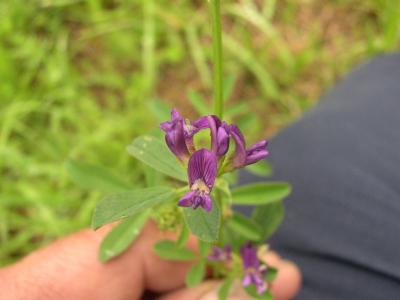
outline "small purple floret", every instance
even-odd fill
[[[258,294],[261,294],[266,291],[267,287],[264,277],[267,272],[267,268],[265,264],[260,264],[259,260],[257,256],[257,250],[250,244],[252,243],[248,243],[241,247],[241,255],[243,263],[243,267],[245,272],[245,274],[242,281],[242,285],[245,287],[251,284],[255,285]]]
[[[266,157],[269,153],[267,149],[268,142],[264,140],[258,142],[250,147],[251,148],[246,149],[246,144],[245,139],[239,128],[235,125],[230,125],[230,133],[235,143],[236,148],[232,158],[231,159],[231,164],[229,167],[230,170],[244,167],[248,165],[253,164]]]
[[[230,245],[227,245],[223,248],[217,246],[213,246],[211,254],[208,256],[208,260],[213,261],[219,261],[226,262],[231,260],[232,259],[231,252],[232,254],[232,249]]]
[[[160,128],[166,133],[165,138],[166,143],[169,148],[181,161],[185,162],[189,159],[190,155],[190,150],[189,152],[188,143],[190,146],[191,139],[187,137],[187,130],[186,126],[185,121],[179,114],[175,108],[171,112],[171,121],[167,121],[160,124]]]
[[[183,196],[178,203],[179,206],[198,208],[198,207],[202,207],[205,211],[210,212],[212,208],[212,200],[210,196],[216,177],[218,164],[216,155],[212,152],[206,149],[202,149],[193,153],[188,162],[188,174],[190,191]]]
[[[217,116],[214,115],[202,116],[191,124],[192,128],[192,133],[194,134],[203,129],[210,129],[211,141],[211,150],[219,157],[223,156],[227,153],[229,146],[229,127],[226,123],[221,121]]]
[[[263,140],[258,142],[252,146],[247,150],[246,151],[246,165],[253,164],[266,157],[269,153],[267,149],[268,142],[265,140]]]

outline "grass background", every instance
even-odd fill
[[[211,82],[210,62],[211,54],[211,27],[207,0],[14,0],[0,1],[0,266],[8,264],[49,241],[88,225],[92,209],[102,192],[79,187],[70,181],[63,163],[71,158],[103,166],[132,185],[142,185],[144,170],[125,152],[125,147],[135,136],[150,131],[164,117],[166,108],[173,106],[192,117],[209,109]],[[351,67],[377,54],[398,49],[400,34],[400,2],[391,0],[228,0],[222,1],[226,84],[232,88],[228,98],[228,118],[237,122],[254,139],[271,135],[315,104],[320,95]]]

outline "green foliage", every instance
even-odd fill
[[[123,252],[129,247],[139,234],[146,221],[148,217],[148,212],[144,212],[132,216],[123,221],[112,229],[106,236],[102,241],[100,246],[99,253],[99,257],[100,261],[105,262],[117,256]]]
[[[238,252],[239,251],[241,246],[245,244],[247,240],[243,235],[239,234],[230,226],[222,226],[222,234],[221,232],[222,238],[222,243],[231,245],[234,250]]]
[[[252,217],[253,220],[258,224],[262,231],[263,240],[267,240],[276,230],[279,226],[283,219],[285,210],[284,206],[281,202],[272,203],[267,205],[255,207]]]
[[[263,160],[259,162],[248,166],[244,169],[246,170],[253,174],[260,176],[271,176],[272,174],[272,169],[271,165],[265,160]]]
[[[190,234],[190,232],[186,224],[183,224],[181,227],[181,231],[179,236],[176,242],[177,246],[179,247],[183,247],[185,245],[189,238]]]
[[[203,257],[207,257],[211,249],[212,244],[211,244],[207,242],[201,241],[203,240],[198,240],[198,246],[200,254]]]
[[[241,186],[232,190],[232,200],[234,204],[255,205],[260,205],[272,203],[281,200],[290,194],[291,188],[289,184],[284,182],[268,182],[264,183],[257,183]]]
[[[238,213],[235,213],[229,221],[228,225],[232,230],[238,234],[243,236],[245,239],[253,241],[261,241],[263,236],[262,235],[262,229],[251,219],[249,219],[242,215]]]
[[[272,282],[277,277],[278,273],[278,269],[274,268],[269,266],[268,269],[267,274],[265,279],[269,282]]]
[[[0,177],[0,265],[8,264],[54,239],[87,226],[100,193],[96,190],[83,189],[74,184],[62,165],[69,158],[108,168],[130,186],[143,187],[145,175],[141,163],[124,154],[124,145],[133,138],[153,128],[156,121],[165,121],[171,105],[192,112],[186,101],[186,88],[190,87],[205,99],[211,99],[208,89],[211,83],[209,63],[212,54],[209,48],[209,11],[207,2],[180,1],[176,6],[165,0],[155,1],[134,0],[130,1],[16,0],[0,2]],[[226,0],[222,12],[229,22],[224,23],[224,68],[235,83],[230,93],[223,92],[227,99],[226,117],[238,123],[241,129],[253,138],[263,138],[300,116],[302,112],[313,106],[319,95],[339,77],[356,64],[378,53],[399,49],[400,2],[391,0],[345,0],[324,2],[324,14],[319,14],[321,3],[317,1],[240,1]],[[267,86],[275,86],[276,90],[270,93]],[[338,16],[333,23],[329,16]],[[157,101],[156,108],[150,104]]]
[[[206,269],[206,260],[202,259],[191,267],[186,276],[185,282],[187,287],[191,288],[199,284],[203,279],[205,275]]]
[[[209,243],[217,241],[220,225],[220,210],[217,204],[214,202],[211,212],[206,212],[202,209],[183,208],[183,213],[185,221],[192,233],[200,239],[205,242],[209,242]]]
[[[273,300],[272,294],[267,290],[267,291],[262,294],[259,294],[257,293],[255,285],[251,284],[245,288],[246,292],[254,299],[261,300]]]
[[[158,171],[163,173],[169,176],[185,182],[187,181],[187,175],[185,170],[182,165],[178,162],[177,158],[173,155],[166,145],[164,141],[151,136],[142,136],[135,139],[127,148],[128,152],[136,158]]]
[[[83,188],[87,189],[100,190],[106,192],[113,192],[127,190],[133,187],[129,186],[129,185],[113,175],[108,170],[101,167],[80,162],[72,160],[68,160],[65,165],[67,171],[75,183]]]
[[[97,205],[92,219],[92,228],[96,229],[106,224],[144,211],[147,209],[171,199],[175,194],[175,190],[168,187],[152,187],[126,192],[116,193],[105,196]]]
[[[190,261],[195,259],[196,257],[195,253],[190,250],[190,249],[182,247],[178,247],[174,241],[168,240],[164,240],[157,242],[154,247],[154,250],[158,256],[162,258],[167,260],[182,261]]]
[[[221,300],[226,300],[228,299],[229,291],[233,283],[233,278],[227,277],[223,282],[218,291],[218,299]]]

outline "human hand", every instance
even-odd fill
[[[153,293],[146,299],[174,300],[203,299],[207,300],[218,299],[217,294],[220,282],[208,280],[196,287],[189,289],[184,287],[185,274],[190,267],[190,263],[166,261],[158,257],[153,251],[153,246],[158,240],[168,238],[173,239],[174,235],[170,233],[159,232],[153,223],[148,223],[141,234],[132,246],[122,255],[104,264],[97,260],[97,252],[102,239],[111,227],[103,228],[95,232],[87,229],[71,235],[31,254],[16,264],[0,270],[0,299],[12,300],[16,299],[47,300],[61,299],[70,300],[103,300],[142,299],[145,290]],[[277,300],[284,300],[293,298],[298,292],[301,282],[301,275],[298,268],[291,262],[281,259],[276,253],[268,252],[264,258],[267,263],[279,269],[279,273],[272,286],[272,293]],[[228,299],[248,299],[238,283]],[[188,246],[195,249],[195,239],[189,239]]]

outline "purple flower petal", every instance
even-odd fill
[[[217,128],[221,126],[221,121],[217,116],[213,115],[207,115],[209,116],[205,116],[201,117],[192,123],[191,125],[198,130],[210,128],[211,124],[215,124],[216,129]]]
[[[218,128],[217,135],[217,148],[216,153],[219,157],[223,156],[227,153],[229,146],[229,135],[227,131],[224,127],[222,127],[222,126]]]
[[[268,155],[267,146],[268,142],[264,140],[258,142],[246,150],[246,146],[245,139],[239,128],[235,125],[231,125],[230,129],[230,133],[235,143],[235,151],[232,156],[228,158],[226,166],[224,171],[229,171],[247,166],[247,165],[255,163],[264,158]]]
[[[208,257],[207,256],[208,260],[215,261],[221,260],[221,258],[223,254],[223,249],[219,247],[213,245],[212,252]]]
[[[267,149],[266,148],[268,144],[268,142],[264,140],[258,142],[251,147],[246,151],[247,156],[246,159],[246,165],[252,164],[257,162],[260,160],[265,158],[269,153]]]
[[[206,212],[210,212],[212,208],[212,200],[208,194],[201,191],[195,190],[187,193],[179,200],[178,205],[178,206],[187,207],[193,207],[193,209],[197,209],[198,207],[202,207]]]
[[[216,177],[218,164],[216,155],[212,152],[206,149],[202,149],[193,153],[188,162],[188,171],[189,183],[191,191],[185,194],[178,203],[179,206],[193,207],[193,209],[196,209],[201,206],[206,212],[210,212],[212,209],[212,200],[210,196]]]
[[[190,152],[187,146],[187,140],[185,137],[185,122],[183,118],[179,114],[175,108],[171,112],[171,121],[167,121],[160,124],[160,128],[166,133],[165,138],[166,143],[170,150],[182,161],[186,162],[190,156]]]
[[[192,154],[189,161],[188,166],[188,171],[189,183],[191,187],[195,184],[199,185],[195,188],[205,189],[203,188],[208,188],[208,193],[210,193],[214,184],[217,173],[217,159],[216,155],[212,152],[206,149],[201,149]],[[202,184],[207,186],[201,186]]]
[[[260,294],[264,293],[267,289],[267,285],[266,282],[259,277],[256,278],[254,283],[256,287],[257,293]]]
[[[227,245],[223,248],[217,246],[213,246],[212,251],[212,252],[208,257],[209,260],[214,261],[228,261],[232,259],[231,253],[232,255],[232,249],[230,245]]]
[[[246,145],[244,137],[239,128],[235,125],[231,125],[230,132],[233,139],[235,143],[235,151],[233,155],[233,159],[232,163],[234,168],[238,168],[244,166],[246,161],[247,154],[246,149]]]
[[[202,196],[202,203],[201,205],[203,209],[207,212],[210,212],[212,209],[212,202],[211,198],[208,194],[204,194],[206,195]]]
[[[181,117],[178,112],[174,107],[171,112],[171,116],[172,120],[174,120],[180,118],[181,118]]]
[[[211,143],[211,149],[218,157],[225,155],[228,150],[229,144],[229,127],[226,123],[221,121],[217,116],[213,115],[204,116],[193,122],[192,121],[191,128],[192,126],[191,133],[193,134],[203,129],[210,129]]]
[[[203,201],[204,201],[202,197],[199,194],[199,192],[196,192],[196,195],[192,198],[194,199],[193,202],[193,209],[196,209],[201,206],[203,207]]]
[[[252,277],[250,273],[246,274],[243,278],[242,283],[243,287],[245,287],[251,284],[252,282]]]
[[[247,243],[247,244],[241,247],[241,255],[243,262],[244,269],[250,269],[248,268],[257,269],[259,268],[259,261],[257,256],[257,252],[256,248],[253,247],[251,243]]]
[[[194,191],[190,191],[187,193],[179,200],[178,205],[181,206],[185,207],[189,207],[193,205],[193,197],[195,196],[196,192]]]
[[[251,284],[254,284],[256,288],[258,294],[261,294],[266,291],[267,285],[264,279],[264,275],[266,274],[267,270],[266,265],[261,265],[257,256],[257,249],[252,246],[251,243],[247,243],[247,244],[241,247],[241,255],[245,274],[242,281],[242,285],[245,287]]]

